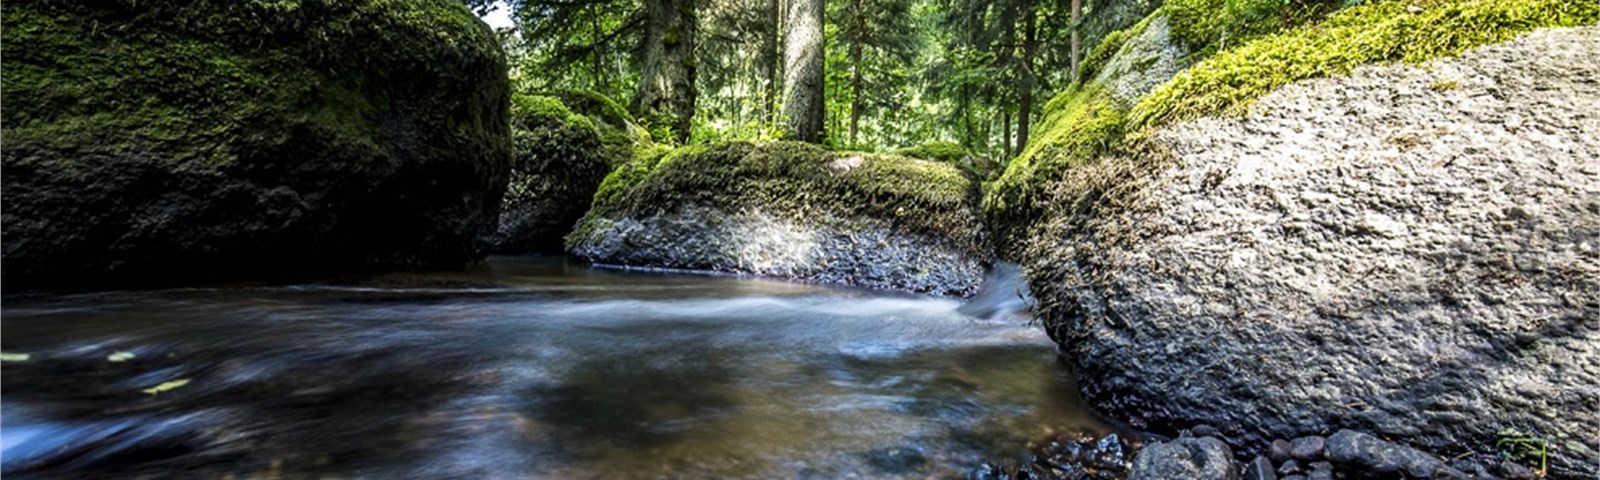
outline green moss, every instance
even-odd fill
[[[1132,125],[1148,127],[1210,115],[1236,115],[1245,113],[1254,100],[1292,82],[1305,79],[1346,74],[1359,65],[1400,61],[1414,63],[1458,54],[1473,47],[1505,41],[1521,33],[1544,27],[1591,25],[1600,20],[1600,2],[1557,0],[1419,0],[1372,2],[1341,11],[1320,23],[1293,29],[1221,53],[1190,68],[1142,99],[1131,112]]]
[[[622,166],[632,158],[636,149],[652,143],[651,135],[637,124],[624,108],[609,98],[596,92],[571,90],[556,92],[552,94],[574,112],[589,117],[597,126],[605,156],[613,166]]]
[[[29,101],[8,103],[3,113],[8,152],[59,156],[63,166],[97,155],[141,155],[189,169],[213,169],[232,164],[283,138],[289,124],[316,131],[315,135],[348,143],[349,150],[378,148],[383,123],[379,111],[390,107],[384,79],[370,77],[356,71],[372,58],[390,59],[397,75],[428,68],[431,63],[452,64],[446,58],[474,57],[487,64],[503,64],[500,52],[471,13],[460,4],[443,0],[414,1],[378,0],[327,5],[288,0],[142,2],[125,5],[20,0],[8,4],[3,20],[4,97]],[[431,117],[443,117],[481,99],[472,98],[455,107],[440,105]],[[459,70],[445,76],[455,78],[486,73]]]
[[[1004,246],[1010,237],[1028,230],[1033,223],[1044,218],[1052,204],[1048,189],[1070,169],[1089,164],[1117,150],[1123,142],[1124,116],[1108,92],[1098,85],[1092,84],[1059,95],[1047,104],[1039,136],[1009,165],[1001,177],[988,185],[983,200],[983,209],[988,214],[991,227]]]
[[[1140,36],[1155,17],[1151,15],[1130,28],[1115,31],[1105,36],[1082,60],[1077,81],[1081,83],[1087,83],[1097,75],[1126,43],[1130,39]]]
[[[606,178],[597,194],[589,218],[645,215],[696,204],[722,208],[757,207],[804,217],[827,211],[836,215],[901,219],[912,231],[958,238],[971,238],[959,219],[967,217],[977,196],[976,184],[951,165],[890,155],[829,151],[818,146],[796,142],[749,143],[739,142],[708,146],[688,146],[664,153],[643,154]]]
[[[1170,16],[1172,37],[1200,59],[1222,50],[1243,44],[1253,39],[1321,18],[1339,7],[1338,0],[1168,0],[1161,9]]]
[[[954,142],[944,141],[934,141],[911,147],[902,148],[891,152],[894,154],[914,158],[953,164],[958,164],[966,157],[970,156],[970,152]]]

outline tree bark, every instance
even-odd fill
[[[1036,13],[1032,0],[1023,0],[1023,35],[1022,50],[1019,61],[1020,77],[1016,149],[1019,152],[1025,148],[1029,140],[1035,78],[1033,63],[1037,41]],[[1076,78],[1076,53],[1073,62],[1074,78]],[[1073,39],[1077,38],[1077,30],[1073,29]],[[1074,4],[1081,0],[1073,0]]]
[[[677,142],[687,142],[695,110],[697,93],[695,85],[695,41],[697,34],[697,21],[694,0],[644,0],[647,17],[641,52],[641,75],[637,93],[632,108],[636,116],[654,124],[664,121],[668,123]]]
[[[786,138],[811,143],[821,143],[824,137],[825,79],[823,19],[824,15],[824,0],[790,0],[788,10],[785,61],[784,103],[782,109]]]
[[[863,5],[863,0],[852,0],[853,30],[850,54],[852,59],[852,98],[849,128],[849,141],[852,146],[857,144],[860,118],[862,113],[863,73],[863,66],[862,62],[865,37],[865,29]]]
[[[1072,79],[1077,79],[1079,75],[1081,57],[1080,32],[1079,26],[1081,14],[1081,0],[1071,0],[1070,5],[1070,74]]]
[[[782,44],[784,4],[782,0],[771,0],[770,7],[772,30],[766,38],[766,61],[765,65],[766,79],[764,92],[763,117],[766,121],[775,124],[779,123],[777,107],[781,93],[782,78],[780,76],[780,68],[784,53],[779,49]]]

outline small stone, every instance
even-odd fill
[[[1200,480],[1232,480],[1238,478],[1238,471],[1233,462],[1231,450],[1220,440],[1210,437],[1200,438],[1180,438],[1170,442],[1147,445],[1136,454],[1128,480],[1156,480],[1177,479]]]
[[[1455,478],[1466,477],[1465,473],[1451,467],[1437,457],[1412,448],[1379,439],[1371,435],[1350,430],[1341,430],[1329,438],[1327,447],[1328,457],[1334,461],[1353,466],[1373,474],[1387,475],[1403,471],[1413,478]]]
[[[1310,465],[1311,470],[1307,477],[1307,480],[1334,480],[1334,469],[1332,464],[1328,462],[1315,462]]]
[[[1279,474],[1287,476],[1293,474],[1303,473],[1304,471],[1300,463],[1292,459],[1283,462],[1277,471]]]
[[[1290,453],[1293,458],[1305,461],[1312,461],[1322,459],[1326,451],[1327,441],[1324,437],[1317,436],[1295,438],[1290,444]]]
[[[1268,457],[1275,462],[1282,462],[1291,459],[1290,444],[1287,440],[1277,439],[1270,444],[1268,451]]]
[[[1219,437],[1220,433],[1217,429],[1209,425],[1201,424],[1190,429],[1194,437]]]
[[[1257,455],[1247,466],[1244,477],[1245,480],[1277,480],[1277,476],[1270,459],[1262,455]]]
[[[1286,476],[1281,478],[1280,480],[1306,480],[1304,476],[1298,475],[1289,475],[1291,476]]]

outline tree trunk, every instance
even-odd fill
[[[785,61],[784,103],[782,109],[786,138],[811,143],[821,143],[824,137],[825,79],[823,19],[824,13],[824,0],[790,0],[788,10]]]
[[[1020,79],[1016,150],[1020,153],[1026,146],[1029,140],[1035,78],[1033,67],[1033,60],[1037,43],[1036,13],[1032,0],[1023,0],[1022,5],[1024,9],[1022,50],[1020,58]],[[1074,78],[1076,78],[1077,57],[1075,53],[1073,63]],[[1077,38],[1077,30],[1073,29],[1073,39]],[[1073,0],[1075,4],[1081,0]]]
[[[849,127],[850,131],[849,141],[852,146],[857,145],[858,139],[859,123],[862,111],[863,73],[863,66],[862,61],[865,38],[865,29],[863,5],[863,0],[852,0],[853,30],[850,54],[852,59],[852,98]]]
[[[1012,149],[1011,126],[1010,111],[1002,108],[1002,116],[1001,120],[1002,126],[1002,154],[1004,158],[1010,158]]]
[[[1081,57],[1080,30],[1079,26],[1081,13],[1081,0],[1071,0],[1070,7],[1070,74],[1072,79],[1077,79],[1079,75]]]
[[[764,92],[763,119],[774,124],[779,123],[777,107],[778,99],[781,94],[781,84],[780,69],[783,53],[780,49],[783,27],[783,13],[784,5],[783,0],[771,0],[771,14],[772,30],[766,38],[766,80]]]
[[[641,73],[637,94],[632,107],[636,116],[654,125],[666,122],[671,129],[675,140],[680,143],[687,142],[695,110],[697,92],[695,86],[695,39],[697,35],[697,22],[694,0],[644,0],[647,18],[642,42]]]
[[[594,83],[591,85],[591,89],[597,92],[604,92],[608,90],[602,64],[602,58],[600,50],[600,39],[602,32],[599,16],[594,4],[589,4],[587,8],[591,23],[591,46],[590,50],[592,70]]]

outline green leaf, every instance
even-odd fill
[[[123,362],[135,358],[135,353],[124,351],[117,351],[107,357],[107,361],[112,362]]]
[[[183,379],[178,379],[165,382],[150,388],[144,389],[143,392],[150,395],[154,395],[182,387],[190,383],[190,379],[185,378]]]
[[[0,352],[0,361],[7,362],[20,362],[29,360],[31,354],[23,353]]]

